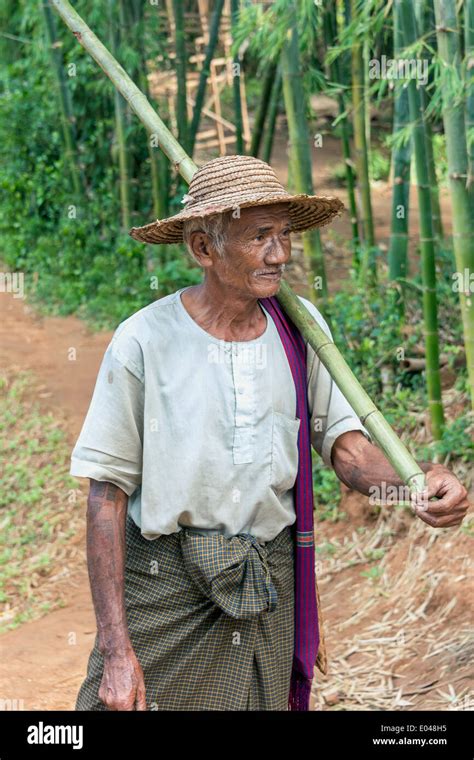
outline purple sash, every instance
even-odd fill
[[[294,655],[288,706],[290,711],[308,711],[315,664],[319,646],[319,633],[317,609],[315,565],[312,468],[309,407],[308,409],[307,386],[306,345],[300,333],[282,309],[275,297],[258,299],[272,317],[284,347],[295,385],[296,395],[296,416],[301,420],[298,438],[299,465],[295,486],[295,500],[296,522],[292,527],[295,544],[295,622]]]

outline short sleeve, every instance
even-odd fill
[[[82,429],[71,456],[70,474],[113,483],[130,496],[141,483],[142,471],[144,388],[143,378],[137,357],[138,351],[136,346],[132,358],[124,348],[124,342],[113,339],[105,353],[98,374],[91,402]]]
[[[360,420],[357,414],[341,392],[328,371],[318,358],[313,349],[308,344],[307,348],[308,368],[308,399],[311,421],[311,441],[314,448],[322,458],[325,464],[332,468],[331,453],[334,442],[343,433],[354,430],[360,430],[372,444],[372,437]],[[317,308],[309,301],[300,297],[302,301],[331,340],[333,336],[326,321]]]

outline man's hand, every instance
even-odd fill
[[[433,465],[433,467],[425,473],[426,487],[424,491],[411,495],[412,502],[416,515],[426,523],[435,528],[442,528],[460,525],[470,505],[467,496],[467,491],[454,474],[442,465]],[[437,497],[437,501],[428,501],[433,497]]]
[[[104,669],[98,697],[110,710],[146,710],[145,690],[143,672],[132,646],[129,635],[125,605],[124,582],[125,574],[127,495],[117,485],[107,482],[99,482],[91,479],[87,515],[87,555],[91,589],[97,621],[98,648],[104,659]]]
[[[127,652],[105,656],[104,662],[104,671],[98,695],[100,699],[108,709],[119,711],[147,711],[146,695],[142,668],[134,652],[131,648]]]
[[[408,488],[404,486],[394,469],[381,450],[367,440],[361,431],[349,431],[337,437],[333,445],[331,454],[334,469],[339,479],[349,487],[370,496],[373,486],[393,486],[406,489],[406,496],[402,499],[409,498]],[[410,495],[417,516],[432,527],[442,528],[460,525],[469,507],[466,489],[445,466],[428,462],[418,462],[426,477],[426,489],[420,494]],[[430,497],[437,497],[436,501],[429,502]]]

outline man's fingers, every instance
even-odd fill
[[[137,686],[136,699],[136,711],[147,711],[146,698],[146,693],[143,681]]]
[[[460,484],[450,486],[447,492],[443,492],[443,486],[439,487],[436,483],[428,487],[422,492],[412,493],[411,497],[414,507],[419,506],[424,509],[434,513],[440,513],[447,512],[462,503],[466,501],[467,493],[466,489]],[[439,496],[436,500],[430,501],[430,498]]]
[[[449,514],[456,510],[466,511],[469,507],[469,502],[466,498],[460,501],[456,501],[453,505],[450,500],[444,498],[431,501],[423,505],[420,510],[436,516],[440,516],[445,514]]]
[[[432,527],[439,528],[456,526],[461,524],[465,515],[465,509],[456,510],[451,510],[449,514],[437,515],[430,514],[429,512],[421,510],[416,512],[418,517],[423,521]]]

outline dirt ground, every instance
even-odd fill
[[[344,495],[343,506],[351,516],[350,521],[317,525],[317,544],[333,543],[337,548],[337,561],[322,556],[318,565],[330,673],[315,678],[315,705],[317,709],[474,709],[473,674],[469,664],[474,653],[474,640],[472,636],[472,568],[469,557],[473,538],[457,529],[435,531],[401,511],[383,510],[377,517],[371,512],[366,498],[351,492]],[[76,694],[83,677],[95,633],[95,622],[85,566],[85,530],[75,539],[84,549],[75,571],[60,581],[60,592],[66,606],[0,636],[0,698],[21,700],[23,709],[73,710]],[[72,446],[78,434],[88,405],[100,362],[111,333],[92,334],[78,318],[39,318],[25,302],[0,292],[0,365],[32,370],[46,391],[39,398],[40,406],[63,417]],[[390,191],[383,183],[373,192],[376,228],[379,241],[388,240]],[[335,158],[328,140],[324,154],[325,165],[318,169],[319,154],[315,153],[315,186],[318,191],[345,197],[345,191],[332,187],[328,180],[329,167]],[[366,552],[384,548],[382,564],[386,571],[383,582],[360,575],[371,567]],[[329,282],[338,285],[349,263],[335,255],[328,265]],[[283,182],[286,176],[284,138],[278,138],[274,164]],[[345,239],[349,234],[349,220],[343,217],[333,227]],[[77,361],[68,360],[68,349],[76,348]]]

